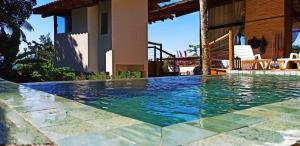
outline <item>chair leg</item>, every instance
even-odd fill
[[[260,61],[259,63],[262,69],[265,70],[264,67],[264,63]]]
[[[287,67],[289,61],[285,61],[283,67],[284,70],[288,68]]]

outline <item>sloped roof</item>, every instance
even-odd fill
[[[99,1],[97,0],[57,0],[53,2],[47,4],[33,9],[33,13],[36,14],[40,14],[44,17],[46,17],[56,15],[60,15],[65,13],[73,9],[77,9],[78,8],[91,6],[97,3]]]
[[[199,11],[199,0],[182,0],[163,6],[159,5],[162,3],[166,2],[170,2],[170,0],[148,0],[149,18],[149,23],[162,20],[169,19],[173,19],[174,17],[178,17],[184,15],[198,11]],[[34,14],[40,14],[44,17],[46,17],[56,15],[62,15],[72,10],[72,9],[76,9],[82,7],[86,7],[91,6],[97,4],[99,0],[57,0],[55,1],[47,4],[33,9]],[[233,2],[233,0],[208,0],[208,4],[210,8],[211,7],[224,4],[226,3]]]

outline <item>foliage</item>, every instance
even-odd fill
[[[120,75],[118,75],[113,79],[131,79],[142,78],[142,72],[138,71],[122,71],[118,74]]]
[[[27,19],[29,18],[32,13],[32,9],[35,4],[36,6],[36,0],[1,0],[0,3],[0,12],[1,10],[0,17],[0,22],[1,20],[0,27],[1,27],[8,26],[6,27],[22,26]]]
[[[300,45],[294,45],[292,46],[293,50],[300,50]]]
[[[6,34],[6,31],[5,33],[4,28],[1,28],[0,37],[0,53],[3,57],[3,61],[0,64],[1,76],[9,75],[14,62],[16,59],[16,55],[17,55],[19,51],[20,39],[20,34],[18,31],[13,31],[13,33],[11,34]],[[13,29],[15,30],[15,28]]]
[[[92,75],[88,76],[88,80],[106,80],[110,79],[110,76],[108,75],[104,72],[102,72]]]
[[[199,65],[200,63],[200,61],[198,60],[177,60],[176,62],[176,66],[192,66]],[[189,48],[186,50],[190,53],[192,53],[192,55],[188,57],[198,57],[201,55],[197,53],[200,51],[200,45],[189,45]]]
[[[39,39],[40,39],[40,43],[33,41],[31,43],[27,43],[28,47],[29,48],[25,48],[23,53],[19,54],[15,63],[16,63],[17,69],[16,69],[19,75],[25,77],[30,81],[48,81],[69,80],[74,80],[78,79],[78,78],[75,73],[69,70],[69,68],[55,68],[54,65],[54,47],[51,39],[50,38],[50,34],[46,35],[47,36],[42,35]]]
[[[19,51],[19,46],[21,42],[21,39],[25,41],[26,41],[26,37],[21,29],[22,28],[26,29],[30,31],[33,30],[32,26],[27,22],[26,21],[30,16],[32,13],[32,9],[35,4],[36,4],[36,0],[1,0],[0,3],[0,12],[1,10],[0,17],[0,53],[3,57],[3,61],[0,63],[1,77],[8,78],[12,74],[12,70],[13,64]]]
[[[189,45],[189,48],[187,50],[188,52],[194,54],[191,56],[195,57],[200,56],[198,54],[198,50],[200,50],[200,45]]]

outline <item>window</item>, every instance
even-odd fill
[[[58,16],[57,19],[57,32],[58,34],[62,33],[66,33],[66,30],[65,32],[66,29],[65,30],[66,25],[66,19],[63,17]]]
[[[101,34],[107,34],[108,32],[108,13],[102,13],[101,18]]]
[[[65,16],[56,16],[55,19],[56,31],[57,31],[56,33],[58,34],[71,32],[71,17],[67,15]]]

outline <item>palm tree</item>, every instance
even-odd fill
[[[24,29],[31,31],[33,30],[33,27],[26,21],[30,16],[32,13],[32,9],[35,4],[36,4],[36,0],[21,0],[9,1],[3,0],[5,1],[0,1],[0,9],[2,13],[0,15],[0,53],[4,58],[3,62],[0,64],[1,76],[5,76],[10,75],[10,72],[17,55],[19,51],[19,46],[21,43],[21,41],[26,41],[25,33],[21,30]]]
[[[0,69],[1,69],[3,74],[8,74],[13,66],[14,61],[15,62],[17,55],[19,52],[19,46],[21,43],[21,41],[25,41],[26,43],[26,37],[22,29],[27,29],[25,30],[31,31],[33,30],[32,26],[27,22],[25,21],[21,26],[15,25],[16,26],[7,25],[3,25],[3,23],[0,27],[1,32],[0,33],[0,41],[3,43],[0,43],[0,53],[4,58],[3,62],[0,65]],[[8,32],[4,31],[7,30]]]
[[[199,0],[200,6],[200,15],[201,33],[201,40],[202,56],[202,67],[203,75],[210,75],[211,71],[211,59],[209,47],[208,34],[208,11],[207,0]]]

